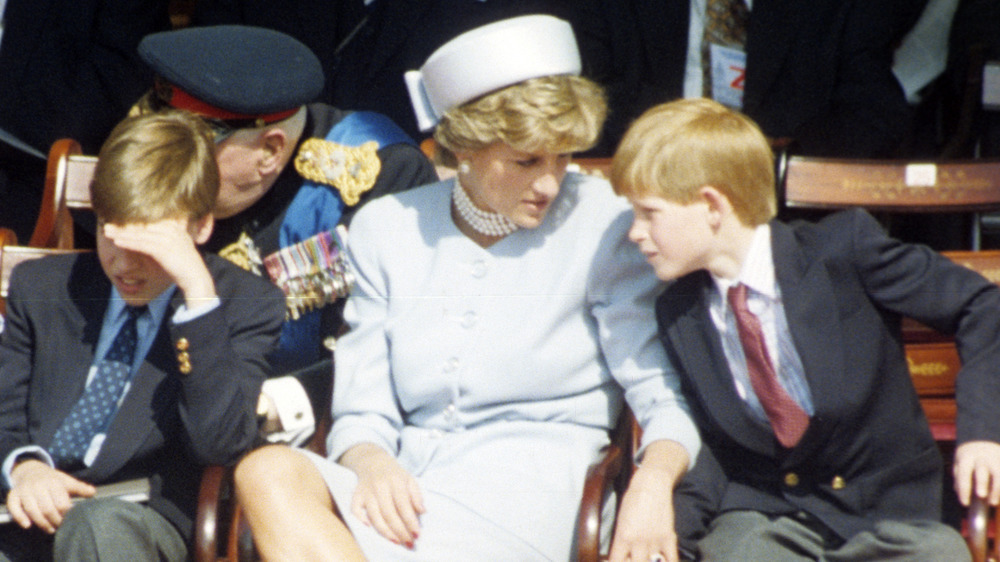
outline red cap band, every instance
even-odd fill
[[[172,86],[169,104],[174,108],[186,110],[205,117],[226,120],[261,120],[266,124],[283,120],[295,114],[299,108],[268,114],[246,114],[231,112],[207,103],[196,98],[179,88]]]

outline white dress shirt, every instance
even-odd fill
[[[712,276],[718,291],[712,295],[709,301],[710,316],[721,337],[723,350],[733,375],[736,391],[759,420],[767,422],[768,418],[751,385],[745,357],[734,314],[728,304],[726,297],[729,288],[739,283],[746,285],[748,289],[747,307],[759,320],[763,329],[766,348],[780,383],[793,399],[811,416],[814,410],[811,396],[799,355],[794,347],[783,306],[780,287],[776,281],[770,242],[771,238],[769,225],[765,224],[757,227],[748,253],[738,279],[728,280]]]

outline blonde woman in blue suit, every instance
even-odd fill
[[[660,286],[626,236],[632,214],[604,180],[566,172],[572,153],[594,144],[604,119],[605,101],[599,86],[579,76],[579,55],[567,23],[547,16],[525,16],[476,29],[443,45],[409,81],[423,127],[437,126],[434,138],[457,167],[457,178],[371,201],[354,219],[348,251],[358,282],[344,312],[352,330],[338,342],[333,404],[334,421],[325,458],[277,446],[256,450],[237,467],[238,494],[264,559],[479,560],[568,560],[574,555],[574,526],[586,471],[605,444],[626,399],[645,430],[640,473],[677,480],[697,454],[699,439],[675,379],[664,375],[666,360],[656,340],[651,304]],[[646,561],[653,553],[676,551],[670,510],[658,510],[619,524],[634,559]]]

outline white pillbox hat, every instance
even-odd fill
[[[574,34],[569,23],[549,15],[527,15],[500,21],[467,31],[444,44],[432,53],[420,70],[407,71],[404,76],[420,129],[426,131],[434,127],[442,115],[450,109],[488,93],[535,77],[581,73],[581,62]]]

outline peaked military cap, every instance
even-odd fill
[[[279,121],[292,115],[304,104],[314,101],[325,85],[320,61],[311,50],[293,37],[270,29],[237,25],[194,27],[151,34],[142,39],[138,48],[139,55],[157,75],[161,83],[158,88],[168,88],[164,101],[174,107],[191,111],[205,117],[232,122],[246,121],[260,125]]]

